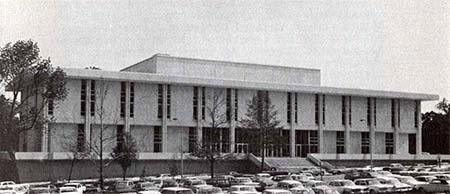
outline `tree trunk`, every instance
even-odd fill
[[[260,166],[261,171],[260,169],[261,172],[264,171],[264,167],[265,157],[265,146],[263,146],[262,151],[261,168]]]
[[[73,169],[75,162],[76,158],[74,154],[74,158],[72,160],[70,169],[68,178],[68,182],[70,183],[73,170]]]
[[[126,179],[127,167],[123,167],[123,180],[125,180]]]
[[[210,160],[210,166],[211,178],[215,177],[214,176],[214,161],[215,163],[214,159],[212,160]]]
[[[17,163],[15,156],[15,151],[11,150],[13,149],[8,149],[8,154],[10,158],[10,161],[8,162],[7,163],[9,167],[6,168],[10,169],[10,170],[8,174],[10,176],[6,175],[9,180],[12,180],[16,182],[16,183],[20,183],[20,179],[18,170]]]

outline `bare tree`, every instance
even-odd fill
[[[84,159],[89,159],[90,157],[90,153],[85,151],[89,149],[88,146],[84,145],[80,145],[75,141],[73,141],[73,136],[69,136],[71,137],[64,137],[64,139],[68,140],[63,143],[63,148],[68,151],[67,152],[70,159],[71,157],[71,164],[68,176],[68,182],[70,182],[72,178],[73,170],[73,169],[78,162]]]
[[[128,169],[131,165],[133,161],[137,159],[137,152],[138,152],[136,143],[130,133],[125,133],[123,136],[122,141],[116,145],[113,149],[113,153],[112,151],[111,156],[113,160],[119,163],[122,169],[122,173],[123,180],[125,180],[127,171]]]
[[[208,125],[211,131],[213,132],[221,129],[221,127],[225,127],[228,122],[226,113],[225,108],[226,104],[226,100],[224,97],[223,90],[219,89],[214,90],[212,95],[210,95],[205,99],[210,99],[211,101],[206,107],[207,113],[206,113]],[[222,160],[227,159],[231,155],[222,153],[219,147],[214,146],[216,142],[213,141],[213,134],[209,132],[209,137],[203,138],[203,142],[201,144],[197,144],[194,150],[193,155],[199,158],[205,159],[209,161],[211,177],[214,177],[214,166],[216,162]]]
[[[267,146],[279,142],[280,138],[280,131],[283,129],[279,126],[280,122],[277,118],[277,112],[274,105],[272,105],[268,92],[262,91],[258,91],[257,93],[247,105],[247,110],[246,117],[240,121],[242,127],[246,128],[246,132],[257,140],[260,141],[256,144],[262,158],[260,170],[263,172],[264,168],[265,153]]]

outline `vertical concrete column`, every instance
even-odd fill
[[[203,106],[202,100],[203,102],[203,92],[202,94],[203,87],[198,87],[198,105],[197,128],[197,142],[200,146],[202,143],[202,134],[203,118],[202,120],[203,116],[202,110]]]
[[[318,104],[319,108],[318,117],[319,115],[318,122],[318,129],[319,147],[319,153],[325,153],[325,147],[324,143],[325,143],[324,139],[324,135],[323,128],[324,128],[323,121],[323,105],[324,107],[323,100],[323,96],[324,95],[320,94],[318,96]]]
[[[235,116],[234,112],[237,107],[235,105],[235,94],[237,93],[237,89],[232,89],[231,92],[231,118],[229,132],[229,147],[230,153],[233,153],[235,149],[235,129],[236,125]]]
[[[167,124],[167,112],[168,114],[167,105],[167,88],[168,90],[167,84],[163,84],[162,86],[163,92],[163,101],[162,114],[161,125],[162,143],[162,152],[166,152],[168,151],[167,146],[168,145],[167,138],[168,133]]]
[[[289,105],[291,110],[290,115],[289,114],[291,122],[290,125],[290,133],[289,139],[290,137],[289,143],[290,157],[295,157],[295,126],[296,128],[295,121],[295,93],[291,93],[290,98],[290,100],[291,104]]]
[[[91,96],[90,98],[91,92],[91,80],[86,80],[86,106],[85,123],[84,127],[85,143],[86,145],[90,145],[91,141],[90,143],[91,122]]]
[[[344,122],[344,144],[345,152],[346,154],[350,154],[351,141],[350,134],[351,136],[350,129],[350,115],[349,110],[350,112],[350,98],[346,96],[343,96],[344,100],[345,119]]]
[[[394,100],[394,108],[395,106],[394,115],[394,154],[398,154],[399,152],[400,144],[399,140],[400,132],[400,115],[399,117],[400,111],[400,101],[401,100],[398,99]]]
[[[370,153],[375,154],[375,150],[376,144],[375,146],[376,140],[375,142],[376,137],[375,128],[375,120],[374,122],[375,116],[374,117],[375,111],[374,109],[375,107],[375,102],[374,98],[368,98],[368,99],[370,102],[370,118],[369,118],[371,122],[370,121],[370,125],[368,125],[370,137]]]
[[[417,126],[416,141],[416,153],[419,157],[422,153],[422,130],[421,113],[421,104],[420,100],[417,100],[416,103],[417,108],[416,109],[416,113],[414,114],[417,114],[416,121],[414,122],[417,122]]]
[[[130,82],[126,82],[125,88],[126,86],[125,105],[125,112],[124,123],[124,127],[125,133],[129,133],[130,131],[130,98]]]

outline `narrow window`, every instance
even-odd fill
[[[135,117],[134,116],[134,109],[135,93],[134,84],[132,81],[130,84],[130,105],[129,109],[130,113],[129,113],[131,118]]]
[[[322,124],[325,125],[326,119],[326,99],[324,94],[322,97]]]
[[[397,118],[398,121],[397,126],[400,127],[401,125],[401,111],[399,110],[401,110],[400,106],[401,106],[400,100],[398,100],[397,111],[398,120]]]
[[[372,121],[371,116],[371,99],[369,96],[367,99],[367,125],[370,126],[371,126]]]
[[[294,113],[295,113],[294,115],[295,123],[298,123],[298,95],[299,94],[295,93],[294,100]]]
[[[84,124],[78,124],[78,128],[77,141],[77,152],[83,152],[85,151],[84,147],[85,149],[85,129]]]
[[[317,131],[309,131],[309,138],[310,148],[310,152],[308,153],[318,153],[319,150],[318,149],[319,142],[318,133]]]
[[[161,127],[159,126],[155,126],[154,129],[154,152],[158,153],[161,152],[162,152],[162,138]]]
[[[196,120],[198,119],[198,87],[193,87],[193,119]]]
[[[373,106],[374,108],[373,113],[374,111],[373,120],[374,126],[378,125],[377,124],[377,99],[375,98],[373,98]]]
[[[370,136],[369,132],[361,132],[361,152],[362,154],[366,154],[370,153]]]
[[[291,94],[289,91],[287,94],[287,110],[286,108],[287,112],[286,113],[287,123],[291,123]]]
[[[317,93],[315,96],[315,105],[314,103],[315,107],[315,124],[318,125],[319,123],[319,96]]]
[[[53,98],[49,98],[48,101],[48,115],[53,115],[54,111],[54,102]]]
[[[167,85],[167,119],[170,119],[171,117],[171,89],[170,85]]]
[[[234,117],[235,121],[238,121],[238,91],[236,88],[235,91],[234,96],[235,94],[234,103]]]
[[[395,101],[393,98],[391,101],[391,127],[394,128],[395,126]]]
[[[189,138],[188,142],[189,144],[188,151],[189,153],[193,153],[195,151],[197,144],[197,131],[195,127],[190,127],[189,130]]]
[[[121,86],[120,101],[120,117],[125,117],[126,98],[126,82],[121,82]]]
[[[117,125],[116,138],[117,147],[121,147],[121,149],[124,145],[124,125]]]
[[[158,104],[157,115],[158,119],[161,119],[162,118],[162,114],[163,100],[163,86],[162,84],[158,84],[158,101],[157,99]]]
[[[226,90],[226,120],[229,121],[231,120],[231,90],[232,89],[228,88]]]
[[[408,142],[409,146],[408,150],[409,154],[416,154],[416,134],[408,134]]]
[[[86,100],[87,96],[86,91],[87,93],[86,89],[87,85],[86,80],[81,80],[81,93],[80,100],[81,104],[80,111],[81,116],[85,116],[86,114]]]
[[[346,123],[345,124],[346,120],[346,104],[345,100],[346,100],[345,96],[342,96],[342,100],[341,107],[342,105],[341,114],[341,121],[342,125],[345,125]]]
[[[95,108],[96,102],[96,82],[95,80],[91,80],[90,93],[90,114],[91,116],[95,116],[95,112],[96,106]]]
[[[342,131],[336,131],[336,153],[345,153],[345,144],[344,142],[345,140],[344,136],[344,132]]]
[[[348,96],[349,100],[348,99],[349,107],[348,105],[349,117],[349,126],[353,125],[352,124],[352,97],[350,96]]]
[[[418,117],[419,119],[419,115],[420,113],[418,112],[420,104],[420,101],[416,100],[418,101],[415,101],[414,117],[414,127],[418,128],[419,123],[417,122],[419,122]]]
[[[394,134],[392,133],[385,133],[385,150],[386,154],[393,154],[394,152]]]
[[[205,120],[206,112],[206,98],[205,91],[205,87],[202,87],[202,120]]]

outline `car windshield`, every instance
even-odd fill
[[[291,183],[290,185],[289,183],[289,188],[301,187],[304,186],[300,183]]]
[[[76,192],[76,189],[74,188],[64,188],[60,189],[61,194],[62,193],[69,192]]]
[[[206,184],[204,181],[200,180],[194,180],[193,182],[192,180],[192,185],[201,185]]]

